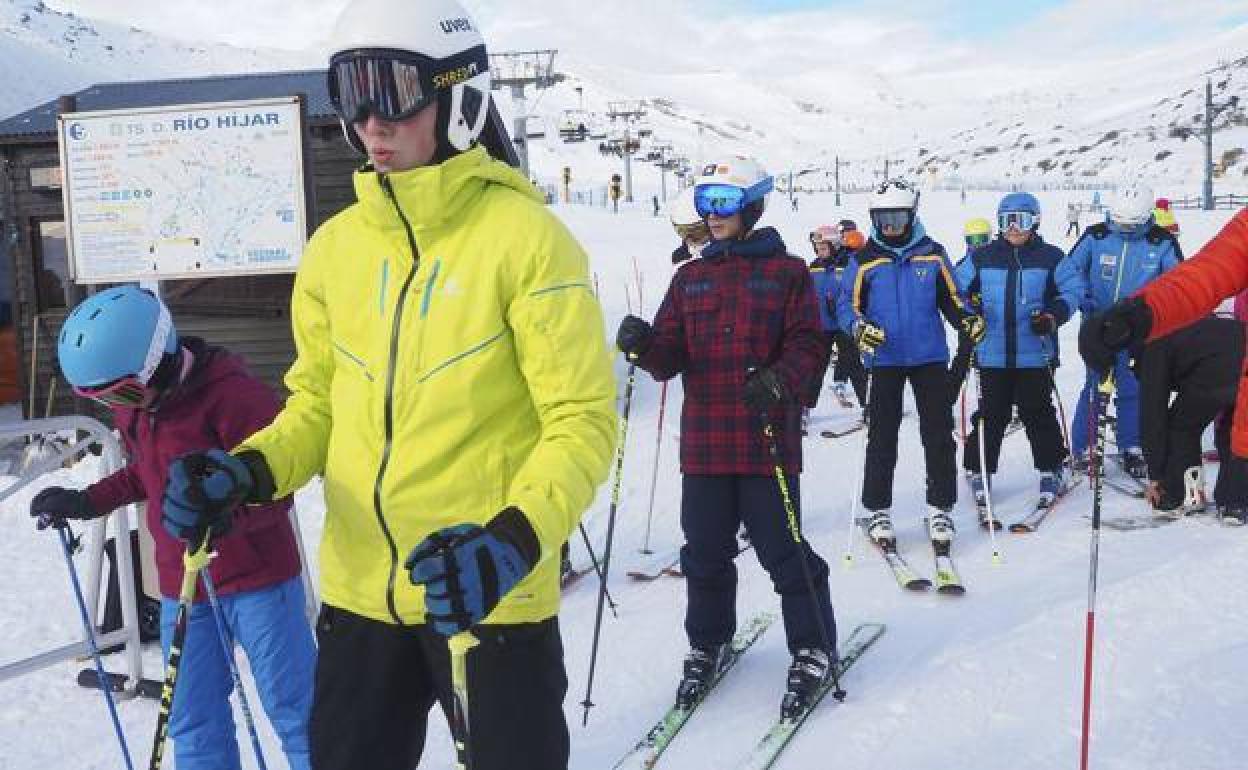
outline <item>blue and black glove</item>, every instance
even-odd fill
[[[439,633],[448,637],[467,630],[485,619],[508,593],[532,571],[540,556],[540,543],[525,515],[513,506],[503,510],[483,527],[473,524],[462,524],[442,529],[430,535],[413,549],[404,564],[412,583],[425,586],[425,603],[428,622]]]
[[[96,518],[99,514],[93,507],[85,491],[58,487],[48,487],[36,494],[30,504],[30,515],[38,520],[37,526],[40,530],[51,526],[61,527],[66,520],[86,520]]]
[[[162,501],[162,524],[171,536],[189,542],[199,542],[210,529],[213,536],[220,536],[230,529],[234,510],[248,500],[255,486],[255,478],[247,462],[220,449],[185,454],[171,463]]]

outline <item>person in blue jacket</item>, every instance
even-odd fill
[[[839,304],[840,327],[850,330],[869,361],[868,432],[862,503],[869,516],[868,535],[886,550],[896,546],[890,511],[905,382],[910,382],[917,408],[926,467],[929,534],[934,544],[950,544],[955,530],[950,513],[956,500],[956,458],[946,380],[949,353],[941,318],[977,343],[984,336],[984,320],[969,310],[961,299],[944,246],[928,237],[917,215],[919,192],[902,180],[887,180],[874,193],[869,204],[872,232],[867,244],[852,258]]]
[[[982,426],[988,477],[996,473],[1003,436],[1016,404],[1031,446],[1034,466],[1040,473],[1040,496],[1049,503],[1064,490],[1063,462],[1067,454],[1053,400],[1052,367],[1055,363],[1055,336],[1058,327],[1070,319],[1084,292],[1080,277],[1061,249],[1046,243],[1038,233],[1041,217],[1040,203],[1032,194],[1019,192],[1004,196],[997,207],[998,237],[974,251],[955,268],[956,277],[968,298],[976,298],[988,330],[984,339],[976,348],[974,357],[981,384],[980,420],[976,422],[963,449],[963,463],[980,511],[980,524],[987,527],[984,470],[980,465],[979,443]]]
[[[1173,234],[1155,225],[1153,219],[1154,196],[1151,189],[1142,185],[1129,185],[1118,190],[1108,201],[1106,222],[1088,227],[1068,256],[1086,288],[1079,307],[1085,320],[1133,294],[1160,275],[1176,266],[1182,259],[1181,249]],[[1118,354],[1114,368],[1117,439],[1123,470],[1141,481],[1147,477],[1147,464],[1140,445],[1139,404],[1139,384],[1129,365],[1130,353],[1125,351]],[[1087,469],[1087,448],[1095,431],[1095,409],[1089,410],[1096,397],[1097,384],[1102,374],[1088,369],[1084,388],[1076,407],[1070,433],[1075,469]]]
[[[865,406],[866,374],[861,362],[861,355],[852,337],[840,328],[837,316],[837,306],[849,261],[854,249],[846,239],[847,232],[856,235],[861,246],[861,234],[856,232],[856,224],[851,220],[843,220],[836,226],[821,225],[809,235],[816,257],[809,265],[819,304],[823,331],[830,350],[835,350],[835,366],[830,368],[833,379],[833,392],[842,406],[850,406],[846,384],[851,382],[860,406]]]

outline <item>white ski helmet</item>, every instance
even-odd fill
[[[685,188],[669,201],[668,206],[669,217],[673,227],[688,227],[703,223],[704,221],[697,211],[694,199],[694,188]]]
[[[910,240],[917,217],[917,210],[920,196],[919,191],[906,181],[899,179],[890,179],[885,181],[873,192],[868,205],[871,221],[878,239],[889,245],[902,245]],[[891,229],[901,229],[901,235],[886,236],[883,230],[886,226]]]
[[[731,216],[740,212],[745,231],[752,230],[765,211],[768,197],[774,186],[774,178],[754,159],[742,156],[735,156],[719,162],[706,165],[695,180],[694,191],[695,209],[700,216]]]
[[[1107,212],[1108,220],[1115,226],[1125,229],[1132,229],[1142,227],[1151,223],[1153,215],[1154,199],[1153,191],[1147,186],[1136,182],[1124,186],[1115,191],[1110,198]]]
[[[489,113],[491,81],[487,48],[476,23],[457,0],[353,0],[338,17],[330,37],[332,49],[328,73],[329,94],[349,143],[362,154],[365,148],[351,125],[371,112],[388,121],[408,118],[436,101],[438,108],[436,133],[438,145],[433,161],[437,163],[474,147],[483,130]]]

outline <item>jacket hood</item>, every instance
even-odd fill
[[[479,195],[488,185],[495,184],[510,188],[538,203],[544,203],[544,197],[520,172],[508,165],[489,156],[484,148],[478,147],[435,165],[397,172],[380,173],[367,165],[354,173],[353,182],[357,198],[369,223],[384,228],[401,228],[402,224],[386,186],[392,191],[410,225],[416,229],[435,226],[455,217],[464,206]]]

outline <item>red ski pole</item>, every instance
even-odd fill
[[[1108,430],[1107,414],[1109,401],[1114,389],[1113,370],[1098,385],[1096,404],[1096,436],[1089,465],[1093,502],[1088,593],[1088,605],[1086,621],[1080,760],[1080,770],[1087,770],[1089,750],[1096,597],[1102,500],[1102,477],[1105,447]]]

